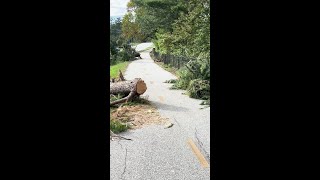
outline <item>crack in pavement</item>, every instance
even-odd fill
[[[180,128],[181,128],[180,124],[178,122],[175,118],[174,116],[173,118],[176,123],[177,123]]]
[[[121,175],[120,179],[123,179],[123,175],[124,175],[126,171],[126,167],[127,155],[127,148],[125,148],[126,152],[125,157],[125,161],[123,173]]]
[[[121,147],[121,149],[123,149],[122,144],[121,145],[120,140],[117,141],[118,143]]]
[[[126,171],[127,162],[126,164],[127,158],[127,148],[125,148],[126,153],[125,153],[124,168],[124,169],[121,175],[120,179],[121,179],[125,178],[123,177]],[[117,142],[117,144],[119,144],[122,150],[123,149],[124,149],[121,143],[119,142],[123,139],[118,139]],[[111,154],[110,155],[111,157]]]
[[[198,135],[197,130],[195,127],[195,137],[197,141],[198,145],[199,143],[200,148],[204,153],[207,159],[208,159],[208,163],[210,164],[210,156],[205,149],[204,150],[203,144],[199,139],[197,133]]]

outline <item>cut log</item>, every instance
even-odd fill
[[[110,81],[110,94],[121,94],[128,95],[134,88],[136,89],[136,93],[139,95],[143,94],[147,89],[145,82],[139,78],[136,78],[136,79],[129,81],[123,81],[112,83]]]
[[[145,82],[139,78],[135,78],[134,80],[130,81],[123,81],[115,83],[110,83],[110,94],[124,94],[126,97],[123,98],[115,101],[111,102],[110,103],[111,106],[119,103],[127,102],[136,96],[139,96],[144,93],[147,89]]]

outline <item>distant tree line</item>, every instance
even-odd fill
[[[131,47],[130,43],[130,39],[127,38],[123,36],[124,30],[123,32],[122,26],[123,24],[121,19],[117,18],[116,20],[111,19],[110,22],[110,65],[113,65],[119,62],[128,61],[134,59],[136,54],[135,50]]]

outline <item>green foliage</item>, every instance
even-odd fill
[[[140,33],[138,31],[139,29],[137,25],[137,24],[132,23],[133,19],[133,18],[132,14],[129,14],[124,17],[122,21],[119,19],[110,22],[110,65],[114,65],[121,62],[128,61],[134,59],[135,51],[129,44],[131,40],[135,38],[133,37],[142,38],[141,36],[134,36]]]
[[[210,81],[206,80],[198,79],[192,79],[189,84],[187,89],[189,96],[193,98],[200,99],[208,100],[210,97]]]
[[[120,51],[117,55],[117,61],[122,62],[120,61],[125,61],[131,59],[131,56],[127,51],[123,50],[125,51]]]
[[[150,105],[150,102],[146,99],[139,97],[135,97],[135,98],[128,102],[123,104],[123,106],[132,106],[140,104],[146,104]]]
[[[121,49],[119,48],[118,47],[115,54],[110,53],[110,65],[114,65],[123,62],[132,60],[136,57],[134,56],[138,53],[128,44],[123,44]]]
[[[155,38],[155,33],[160,30],[164,30],[166,32],[171,32],[172,28],[171,24],[177,19],[182,11],[186,11],[185,5],[186,1],[184,0],[178,0],[174,1],[170,0],[132,0],[129,6],[135,11],[136,15],[136,21],[139,25],[142,33],[146,35],[146,37],[151,39]]]
[[[130,12],[128,12],[128,13],[124,15],[122,23],[122,37],[130,42],[143,42],[146,38],[146,36],[141,32],[141,28],[140,28],[138,23],[136,22],[135,21],[135,16]]]
[[[177,73],[179,78],[175,83],[173,86],[174,89],[181,89],[186,90],[188,87],[191,80],[194,79],[193,73],[190,73],[188,69],[184,68],[181,68]]]
[[[176,83],[178,81],[175,79],[169,79],[171,80],[167,80],[163,83]]]
[[[123,40],[121,38],[121,20],[118,18],[117,20],[113,21],[110,22],[110,65],[113,65],[117,63],[117,55],[119,51],[119,47],[120,43],[122,43]]]
[[[198,58],[199,57],[205,58],[209,58],[210,50],[210,11],[209,0],[191,0],[185,5],[186,11],[181,11],[180,16],[171,23],[172,31],[164,31],[166,32],[157,31],[162,35],[156,35],[155,43],[158,51],[162,53],[167,53],[169,48],[172,54]]]
[[[178,72],[179,79],[176,81],[173,87],[175,89],[184,89],[188,91],[189,96],[194,98],[201,99],[208,99],[210,96],[210,64],[206,61],[198,59],[190,61],[185,65],[185,67],[180,69]]]
[[[188,4],[188,13],[181,15],[173,24],[173,29],[174,29],[172,34],[175,39],[173,43],[177,50],[173,53],[179,54],[183,54],[187,56],[194,57],[209,57],[210,51],[210,5],[209,7],[210,1],[208,0],[190,0]]]
[[[129,130],[129,126],[126,124],[124,124],[119,121],[115,120],[111,120],[110,123],[110,130],[114,132],[114,133],[118,133],[126,131],[128,128]]]
[[[117,47],[121,44],[122,44],[123,39],[121,38],[122,30],[121,28],[122,24],[121,20],[118,18],[117,20],[113,21],[110,22],[110,47],[111,53],[113,56],[116,52],[116,47]]]
[[[120,71],[125,72],[126,69],[129,63],[130,62],[122,62],[120,63],[119,63],[115,65],[110,66],[110,77],[113,78],[117,78],[119,74],[119,70],[122,70]]]
[[[172,88],[187,90],[190,96],[201,99],[209,99],[210,84],[208,83],[210,79],[210,0],[178,0],[174,1],[170,0],[131,0],[128,6],[128,8],[135,11],[135,23],[138,24],[139,32],[152,39],[155,46],[156,51],[162,54],[172,54],[178,56],[190,57],[191,60],[182,68],[177,72],[179,79],[177,80]]]
[[[173,49],[172,45],[173,37],[168,33],[156,33],[156,40],[154,41],[155,47],[159,53],[164,54],[170,54],[172,51],[172,47]]]

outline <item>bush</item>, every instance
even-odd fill
[[[200,56],[196,59],[194,58],[190,58],[189,62],[184,66],[179,69],[176,73],[180,79],[176,80],[172,81],[173,80],[166,81],[166,83],[174,83],[172,87],[169,89],[181,89],[186,90],[188,95],[192,98],[207,100],[201,104],[209,105],[210,103],[210,57],[208,56],[202,55],[204,56]],[[151,59],[163,61],[165,55],[160,53],[156,52],[154,50],[150,52]]]
[[[116,120],[111,120],[110,123],[110,130],[114,132],[114,133],[118,133],[123,132],[127,130],[129,128],[127,124],[123,124],[120,122]]]
[[[116,59],[118,62],[129,61],[131,58],[130,54],[124,50],[125,51],[121,51],[117,54],[117,58]]]
[[[181,68],[178,72],[179,79],[174,84],[171,89],[181,89],[186,90],[189,96],[193,98],[207,100],[211,99],[210,98],[210,65],[208,61],[199,60],[199,59],[197,60],[193,60],[188,62],[185,67]],[[210,101],[207,101],[206,104],[210,104]]]
[[[207,100],[210,98],[210,81],[206,80],[198,79],[193,79],[195,80],[191,80],[189,85],[187,89],[189,96],[193,98]]]
[[[188,87],[191,80],[194,79],[193,74],[190,72],[185,68],[181,68],[177,73],[179,78],[175,83],[173,86],[173,88],[186,90]]]
[[[139,54],[135,51],[136,50],[130,47],[132,46],[125,44],[123,44],[122,47],[123,48],[122,50],[118,50],[114,52],[115,54],[110,53],[110,65],[114,65],[121,62],[133,60],[135,58],[136,54]]]

